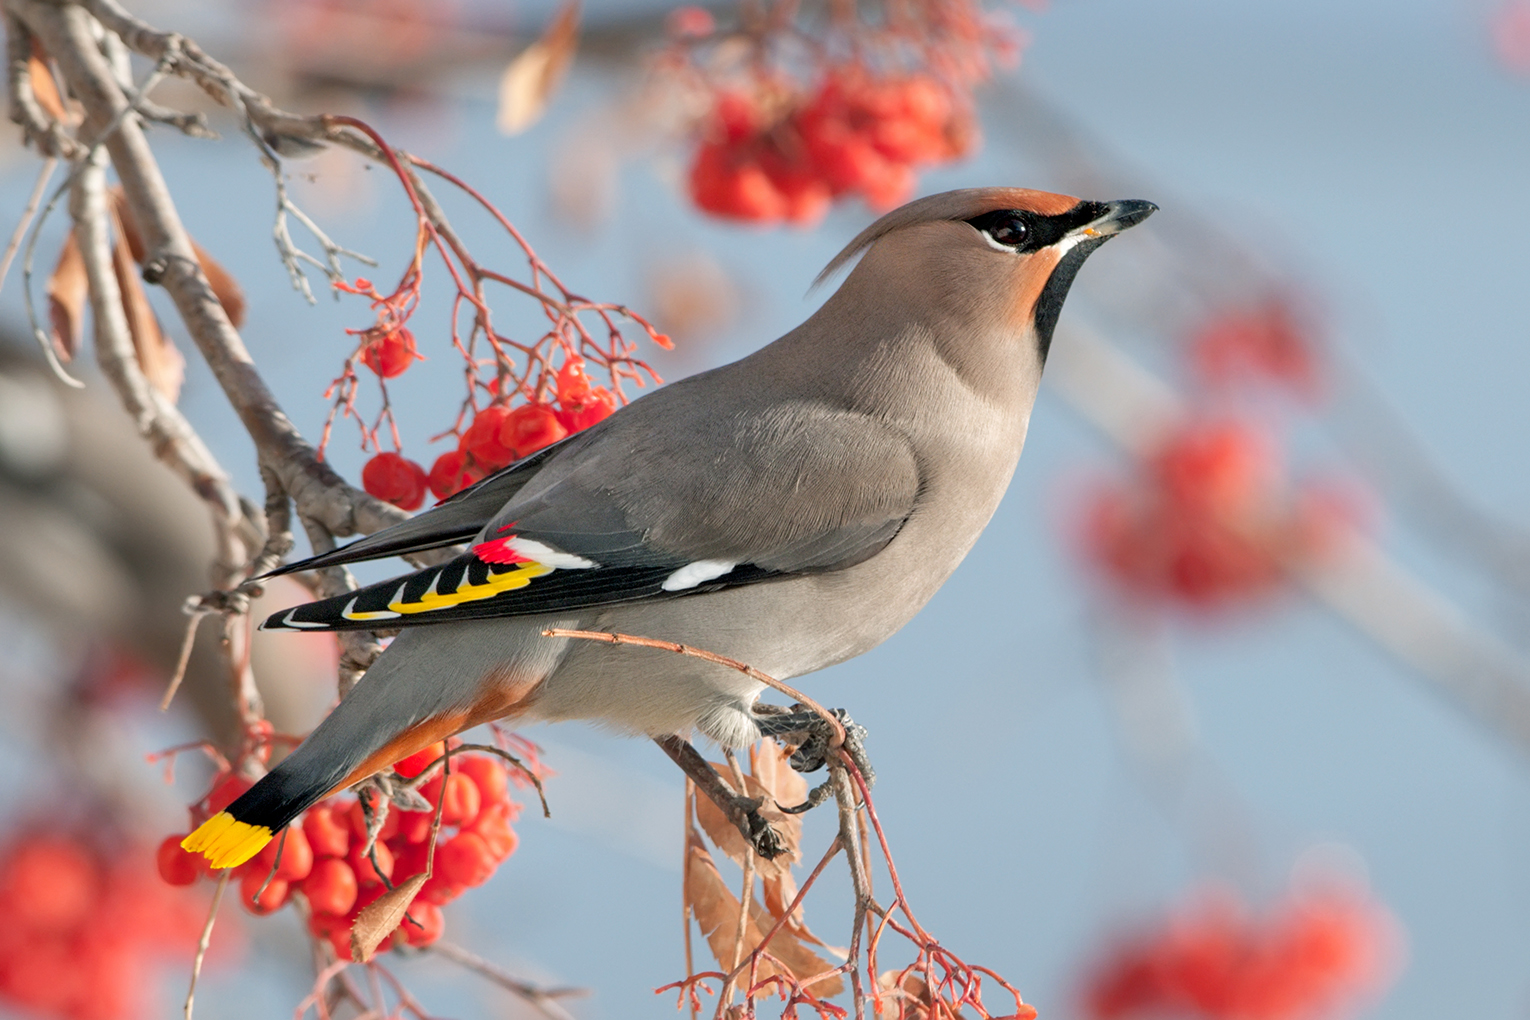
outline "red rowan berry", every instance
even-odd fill
[[[429,846],[427,841],[412,843],[400,843],[396,848],[390,845],[394,855],[393,873],[395,884],[400,883],[425,871],[428,859]]]
[[[513,451],[516,459],[525,457],[565,437],[569,432],[559,421],[552,408],[544,404],[528,404],[513,410],[504,420],[499,435],[500,442]]]
[[[578,432],[610,416],[616,409],[615,395],[604,387],[597,386],[593,388],[584,402],[578,408],[559,411],[559,420],[569,432]]]
[[[514,450],[503,443],[500,438],[500,430],[510,413],[509,409],[502,406],[492,406],[478,412],[470,426],[461,436],[459,448],[472,456],[474,460],[486,470],[492,472],[509,465],[515,458]]]
[[[582,359],[570,358],[556,374],[556,393],[559,404],[565,409],[580,406],[589,396],[592,387]]]
[[[398,930],[409,945],[419,947],[431,945],[440,938],[444,931],[444,917],[439,907],[430,903],[422,903],[417,900],[410,907]]]
[[[344,857],[348,855],[351,837],[348,818],[344,814],[336,815],[337,805],[325,803],[317,805],[309,809],[301,826],[316,857]]]
[[[399,811],[398,837],[406,844],[422,844],[428,839],[434,816],[434,811]]]
[[[311,871],[314,863],[314,853],[302,826],[289,825],[284,833],[279,833],[254,857],[255,869],[265,875],[276,864],[279,852],[280,862],[276,872],[276,877],[290,882],[305,879]]]
[[[485,755],[462,755],[454,759],[454,770],[471,779],[477,788],[483,809],[508,797],[509,783],[505,768],[498,759]]]
[[[477,886],[487,880],[496,870],[498,863],[484,839],[473,831],[460,832],[437,850],[436,871],[447,881],[460,886]]]
[[[501,862],[511,856],[518,845],[518,838],[511,825],[514,813],[509,802],[501,801],[485,806],[470,829],[483,840],[493,859]]]
[[[266,915],[274,912],[284,906],[289,894],[289,883],[283,879],[272,877],[267,884],[269,869],[251,869],[242,877],[240,885],[240,900],[245,909],[257,915]],[[266,889],[261,893],[262,885]]]
[[[373,853],[367,856],[362,853],[363,845],[357,841],[348,860],[360,888],[381,884],[383,877],[391,880],[394,866],[393,856],[386,843],[380,840],[373,846]]]
[[[481,479],[483,474],[463,450],[454,450],[441,454],[433,464],[427,478],[430,489],[437,499],[445,499]]]
[[[375,802],[371,799],[376,795],[373,791],[366,791],[350,804],[346,817],[355,843],[364,843],[367,839],[367,828],[366,817],[361,801],[361,796],[367,797],[370,804]],[[384,840],[392,838],[397,832],[400,824],[398,816],[399,812],[390,807],[378,833],[377,839]]]
[[[159,874],[163,881],[173,886],[185,886],[193,884],[205,872],[202,866],[203,856],[183,850],[180,844],[187,834],[179,834],[167,837],[159,846],[156,853],[156,863]]]
[[[444,741],[438,741],[394,763],[393,770],[406,778],[413,778],[418,776],[425,768],[444,755],[446,750]]]
[[[403,373],[419,356],[417,352],[416,343],[411,331],[404,327],[400,326],[385,330],[379,327],[368,331],[365,335],[370,338],[363,346],[361,356],[363,363],[382,378],[393,378]]]
[[[301,882],[300,887],[315,912],[336,915],[347,915],[356,902],[358,891],[357,876],[347,861],[335,858],[324,858],[316,861],[309,876]]]
[[[427,483],[427,478],[424,469],[418,464],[394,452],[382,452],[373,457],[363,466],[362,473],[363,486],[369,494],[407,510],[416,510],[423,504]]]

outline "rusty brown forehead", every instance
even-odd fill
[[[995,200],[992,209],[1014,209],[1033,212],[1045,216],[1059,215],[1073,209],[1080,201],[1078,197],[1022,188],[996,189]]]

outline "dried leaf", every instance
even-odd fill
[[[799,981],[821,974],[835,966],[810,950],[790,932],[789,925],[784,925],[770,940],[765,950],[782,962]],[[844,988],[843,980],[837,976],[813,984],[809,989],[815,997],[824,998],[840,994]],[[770,914],[756,901],[751,901],[751,919],[762,932],[767,932],[774,926],[776,918]]]
[[[750,749],[751,774],[778,804],[790,806],[802,803],[807,797],[808,783],[805,777],[791,768],[786,750],[774,741],[763,741]],[[764,903],[772,918],[780,919],[796,897],[798,890],[790,868],[782,868],[773,872],[763,869],[761,873]],[[825,942],[808,929],[799,908],[787,921],[784,929],[797,938],[823,947],[843,958],[847,952]],[[800,816],[788,816],[799,823],[793,837],[800,838]]]
[[[806,799],[809,787],[806,777],[791,768],[786,750],[774,740],[761,741],[750,749],[750,772],[778,804],[789,806],[799,805]]]
[[[127,239],[119,221],[113,251],[113,266],[137,359],[148,383],[172,403],[176,402],[184,376],[185,363],[182,355],[161,329],[142,284]]]
[[[145,246],[129,205],[126,200],[124,191],[120,185],[113,185],[107,190],[112,206],[112,210],[121,234],[127,242],[132,258],[137,264],[142,265],[145,258]]]
[[[739,902],[722,878],[710,853],[695,831],[691,830],[688,840],[688,856],[685,889],[690,909],[710,947],[714,956],[726,971],[736,965],[733,958],[740,907]],[[748,952],[760,943],[763,933],[753,921],[745,921],[744,952]],[[780,971],[767,963],[762,963],[759,974],[762,978]]]
[[[65,106],[57,88],[56,82],[44,61],[34,49],[34,54],[29,59],[29,77],[34,96],[39,106],[50,116],[61,123],[67,122]]]
[[[215,295],[236,329],[243,326],[246,305],[242,289],[230,273],[193,239],[191,243],[195,255]],[[145,246],[121,186],[112,186],[110,196],[117,220],[127,241],[133,260],[141,266],[145,258]]]
[[[215,295],[224,309],[231,323],[236,329],[241,328],[244,322],[246,303],[240,286],[231,274],[193,239],[192,246],[196,257]]]
[[[580,11],[579,0],[566,0],[542,37],[513,59],[504,71],[500,81],[497,126],[505,135],[515,135],[527,129],[542,116],[551,97],[556,92],[573,60],[578,42]]]
[[[747,797],[763,799],[760,815],[776,829],[787,852],[769,861],[756,856],[756,871],[763,877],[771,877],[789,873],[792,861],[798,858],[801,835],[801,818],[780,811],[769,791],[752,776],[745,776]],[[696,816],[706,833],[720,849],[742,867],[749,845],[735,826],[709,798],[700,795],[696,800]],[[726,787],[733,789],[726,765],[715,765]]]
[[[406,913],[428,876],[423,873],[413,876],[382,895],[360,911],[351,929],[351,951],[353,959],[362,962],[369,960],[378,947],[402,922]]]
[[[685,887],[689,907],[719,964],[726,970],[733,968],[740,904],[720,874],[711,855],[697,833],[693,829],[688,840],[689,852]],[[830,969],[832,965],[809,950],[783,929],[773,936],[765,951],[778,960],[799,980],[814,976]],[[757,901],[752,900],[744,934],[743,953],[749,954],[763,941],[764,935],[774,924],[774,920]],[[837,977],[813,984],[810,989],[817,997],[833,996],[843,990],[843,981]],[[757,981],[782,972],[768,960],[762,960],[756,974]]]
[[[84,305],[88,294],[88,282],[84,259],[72,228],[66,237],[57,263],[47,282],[52,343],[60,360],[67,363],[72,360],[79,347],[82,330]]]
[[[901,982],[901,995],[894,996],[900,1003],[898,1016],[906,1016],[911,1020],[928,1020],[932,1003],[927,985],[917,972],[909,972]],[[884,995],[899,990],[899,975],[904,972],[897,970],[886,970],[877,978],[877,985]]]

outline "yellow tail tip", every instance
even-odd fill
[[[214,868],[220,869],[238,866],[256,855],[273,837],[272,830],[264,826],[258,826],[239,821],[225,811],[212,816],[182,841],[181,847],[190,852],[203,854]]]

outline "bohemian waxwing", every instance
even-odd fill
[[[352,691],[287,759],[184,841],[218,867],[240,865],[310,805],[451,734],[488,721],[588,719],[631,733],[661,736],[697,731],[728,748],[760,738],[755,702],[764,687],[730,668],[654,650],[543,636],[550,627],[639,634],[718,652],[784,680],[840,662],[877,646],[909,621],[956,568],[996,509],[1015,468],[1060,308],[1078,269],[1094,248],[1157,210],[1147,201],[1094,202],[1024,189],[986,188],[934,194],[882,216],[834,258],[819,280],[866,252],[840,288],[801,326],[743,360],[662,387],[597,424],[484,480],[405,523],[287,568],[288,572],[470,542],[469,551],[439,566],[272,615],[263,630],[404,629]]]

